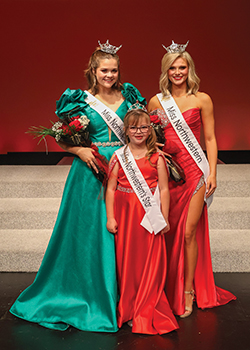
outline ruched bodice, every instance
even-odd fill
[[[202,174],[201,170],[198,167],[191,156],[188,152],[171,125],[171,123],[168,123],[164,130],[166,141],[165,148],[164,146],[164,151],[171,154],[177,158],[180,165],[184,170],[187,179],[193,178],[193,181],[198,181]],[[183,113],[183,116],[197,140],[200,144],[201,123],[200,109],[194,108],[188,110]]]

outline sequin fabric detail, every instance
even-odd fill
[[[121,187],[123,186],[118,185],[117,187],[117,191],[118,190],[122,192],[130,193],[134,193],[134,190],[131,188]],[[150,188],[151,192],[154,193],[154,192],[156,188],[157,187],[152,187],[154,188]]]
[[[203,174],[200,179],[193,194],[194,196],[198,191],[204,184],[205,183],[204,174]]]
[[[104,147],[108,147],[121,146],[123,145],[122,142],[118,141],[113,141],[115,142],[94,142],[93,144],[99,147],[101,146]]]
[[[150,111],[150,115],[156,115],[160,118],[161,122],[161,124],[163,128],[166,127],[169,123],[170,122],[164,110],[163,110],[159,108],[156,109],[151,112]]]

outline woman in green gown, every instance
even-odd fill
[[[18,317],[51,329],[64,330],[71,326],[81,330],[101,332],[117,332],[116,310],[117,296],[114,238],[106,229],[106,214],[104,198],[101,197],[102,184],[93,174],[91,168],[96,169],[96,161],[92,149],[69,145],[59,142],[62,148],[76,155],[67,178],[61,203],[54,229],[40,268],[32,285],[22,292],[9,311]],[[116,53],[118,49],[106,42],[95,50],[90,59],[88,67],[85,73],[89,86],[88,92],[116,113],[123,120],[128,108],[137,101],[146,105],[145,100],[134,86],[128,83],[120,84],[119,58]],[[77,115],[86,115],[90,121],[88,127],[91,141],[97,145],[100,153],[109,160],[112,155],[122,144],[108,126],[100,115],[86,102],[87,92],[67,89],[57,103],[57,116],[77,108]]]

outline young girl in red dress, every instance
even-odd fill
[[[120,297],[118,307],[118,327],[121,327],[124,322],[128,322],[134,333],[155,334],[161,334],[171,332],[179,327],[169,305],[164,290],[166,280],[167,266],[166,248],[164,235],[170,228],[168,220],[169,204],[168,173],[164,159],[157,150],[155,143],[156,139],[155,133],[150,124],[150,118],[147,112],[141,109],[135,109],[128,112],[124,120],[124,126],[127,144],[113,155],[110,164],[110,173],[106,195],[107,225],[108,230],[116,236],[116,252],[118,279]],[[158,191],[161,204],[156,205],[160,217],[156,219],[156,214],[147,214],[149,226],[143,227],[141,222],[145,215],[145,198],[151,198],[153,204],[157,203],[153,194]],[[148,197],[142,195],[145,183],[148,191]],[[142,177],[134,175],[138,169]],[[155,227],[161,221],[163,226]],[[129,176],[126,170],[131,174]]]

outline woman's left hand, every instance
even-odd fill
[[[216,176],[210,175],[209,176],[207,180],[207,183],[206,198],[210,197],[215,191],[217,187],[216,178]]]

